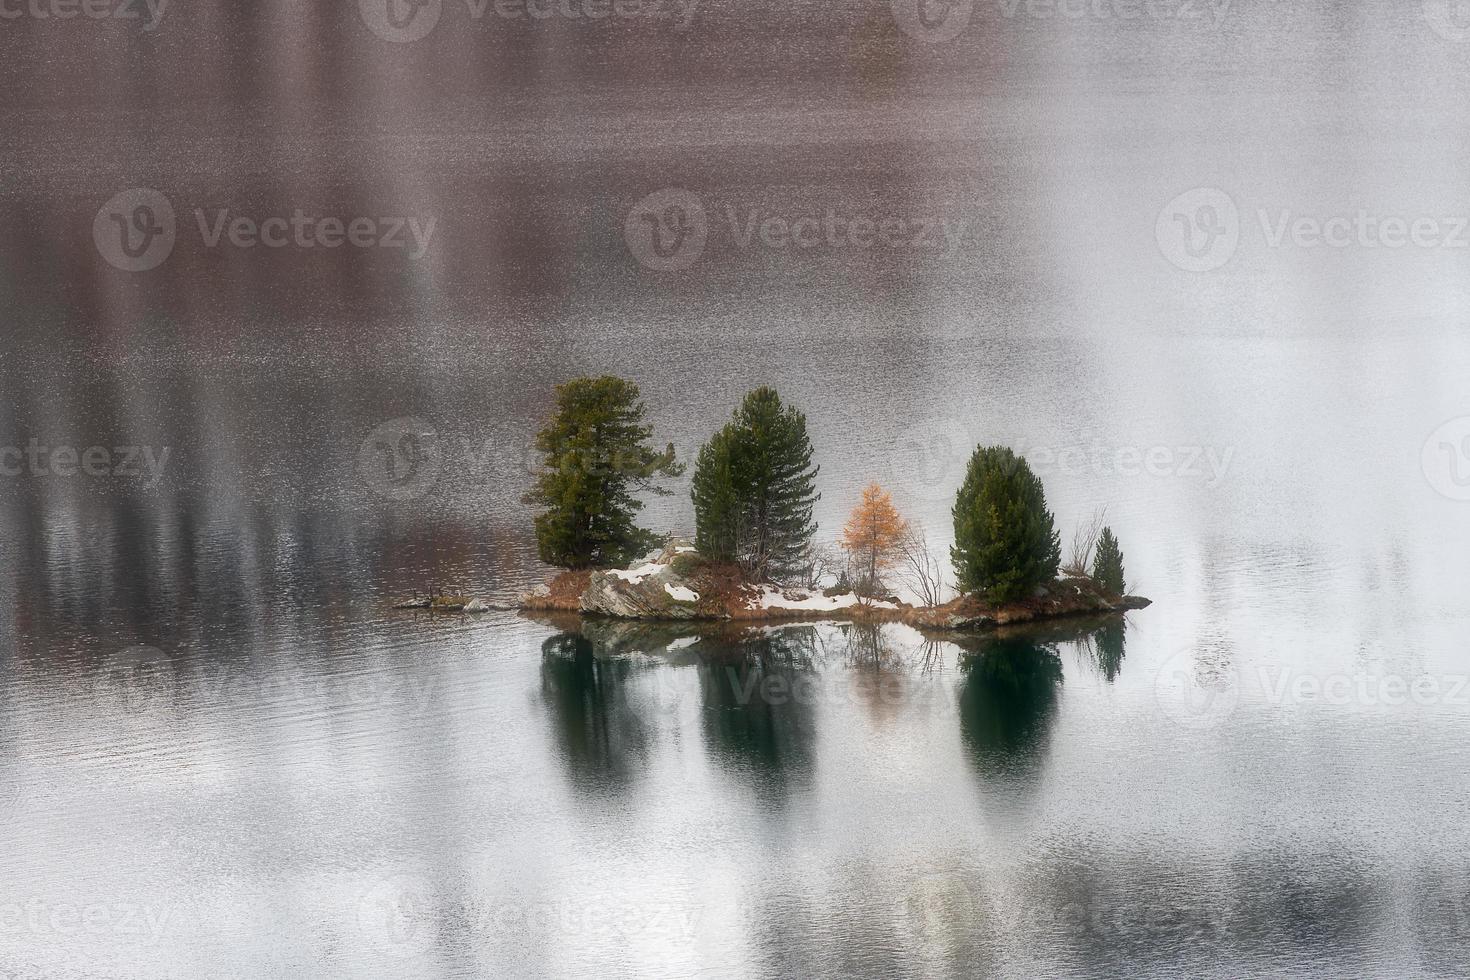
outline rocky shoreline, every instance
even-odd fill
[[[1090,579],[1063,578],[1039,589],[1031,600],[995,607],[974,596],[961,596],[938,607],[916,607],[892,598],[885,600],[861,599],[850,591],[800,589],[746,581],[736,566],[704,560],[690,545],[674,545],[650,555],[630,569],[568,571],[521,598],[520,609],[529,612],[559,612],[646,622],[739,621],[752,623],[812,620],[844,620],[864,622],[901,622],[925,631],[966,631],[989,630],[1010,625],[1082,616],[1108,616],[1148,606],[1151,601],[1139,596],[1107,596]]]

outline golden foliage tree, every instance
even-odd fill
[[[902,545],[909,526],[894,507],[889,493],[874,482],[864,489],[859,502],[844,525],[842,543],[851,558],[855,574],[862,588],[872,593],[878,590],[880,573],[898,563],[902,556]]]

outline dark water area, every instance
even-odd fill
[[[765,975],[1458,976],[1470,971],[1468,588],[1470,541],[1470,185],[1464,174],[1470,46],[1450,4],[1296,3],[1039,5],[861,3],[671,3],[641,15],[517,17],[446,1],[425,36],[406,41],[373,4],[177,3],[156,20],[0,14],[0,666],[0,977]],[[969,449],[999,442],[1027,454],[1065,540],[1101,506],[1124,546],[1130,582],[1155,604],[1116,623],[969,641],[825,624],[707,635],[490,615],[430,617],[388,607],[433,580],[503,603],[545,578],[529,533],[532,442],[558,381],[606,371],[639,383],[657,434],[689,459],[750,387],[770,383],[806,412],[820,470],[819,537],[833,541],[864,484],[877,479],[941,549]],[[642,514],[647,526],[690,532],[687,476]],[[658,226],[673,201],[693,224]]]

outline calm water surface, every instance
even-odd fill
[[[0,447],[139,447],[160,465],[100,476],[22,470],[0,487],[0,977],[797,975],[1454,976],[1470,973],[1469,605],[1470,483],[1470,252],[1454,247],[1305,246],[1271,237],[1282,218],[1430,218],[1447,235],[1470,209],[1465,118],[1470,59],[1442,4],[1386,3],[1236,3],[1222,20],[1026,16],[981,3],[956,39],[929,44],[902,33],[887,4],[704,4],[693,24],[474,21],[454,3],[424,39],[400,45],[373,36],[350,5],[179,6],[148,34],[126,24],[25,19],[0,27]],[[1064,534],[1105,505],[1137,589],[1156,603],[1117,626],[964,644],[819,624],[741,635],[391,612],[390,601],[435,579],[505,602],[545,576],[526,533],[529,444],[558,380],[606,370],[638,381],[660,438],[690,456],[750,386],[769,382],[806,410],[821,469],[821,534],[832,538],[863,484],[878,479],[942,549],[964,460],[975,443],[1010,443],[1032,458]],[[207,246],[194,222],[223,208],[236,215],[414,215],[438,221],[428,252]],[[966,227],[956,250],[772,247],[740,236],[749,221],[828,214]],[[105,261],[91,234],[99,207],[130,186],[163,192],[179,216],[174,251],[156,270],[128,274]],[[704,254],[682,273],[642,267],[623,238],[630,209],[664,187],[696,193],[709,217]],[[1219,269],[1193,272],[1167,239],[1170,201],[1199,187],[1223,192],[1236,208],[1236,247]],[[690,530],[684,484],[644,512],[648,525]],[[378,442],[411,428],[428,448],[414,461],[382,456]]]

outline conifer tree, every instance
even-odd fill
[[[702,554],[740,562],[747,574],[758,581],[786,576],[798,568],[816,526],[811,513],[820,495],[814,490],[818,468],[811,463],[813,451],[806,432],[805,416],[794,407],[783,405],[775,389],[762,387],[748,393],[728,424],[699,451],[692,492],[696,518],[696,542]]]
[[[983,593],[992,603],[1010,603],[1029,597],[1036,586],[1054,580],[1060,561],[1060,542],[1051,513],[1047,510],[1043,486],[1025,460],[1005,447],[987,447],[975,449],[953,509],[955,543],[950,552],[960,590]]]
[[[671,492],[653,483],[657,477],[678,477],[684,469],[675,459],[672,443],[661,454],[648,444],[653,429],[644,423],[645,411],[637,385],[620,378],[605,376],[594,378],[578,378],[556,387],[556,413],[536,437],[536,447],[544,456],[543,466],[524,502],[546,508],[534,519],[539,556],[546,563],[574,569],[621,564],[646,552],[658,540],[654,534],[635,525],[634,517],[644,504],[633,495],[640,490],[666,496]]]
[[[1093,581],[1110,595],[1122,596],[1126,587],[1122,553],[1118,541],[1109,527],[1103,527],[1098,541],[1092,574]]]

